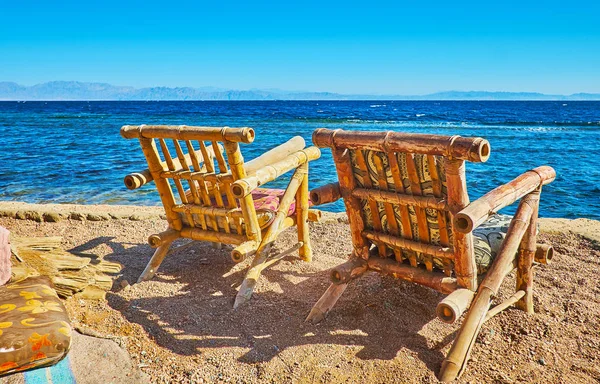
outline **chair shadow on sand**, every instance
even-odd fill
[[[376,359],[393,360],[401,349],[414,353],[434,372],[438,371],[444,356],[440,351],[452,341],[456,328],[445,325],[435,319],[435,308],[443,295],[418,285],[373,274],[363,277],[349,287],[327,319],[317,325],[303,322],[312,306],[329,284],[329,272],[290,256],[264,272],[255,295],[250,302],[237,310],[231,309],[237,289],[244,277],[248,261],[235,265],[230,258],[228,249],[217,249],[206,243],[196,242],[185,249],[176,250],[165,259],[158,273],[151,282],[141,283],[155,285],[151,289],[157,297],[141,297],[128,300],[119,294],[109,292],[107,296],[109,306],[122,313],[129,322],[140,324],[157,344],[177,354],[189,356],[201,355],[201,349],[232,347],[249,349],[237,360],[250,364],[269,361],[287,348],[305,345],[330,344],[363,347],[354,356],[364,360]],[[122,278],[130,282],[136,281],[152,254],[152,250],[147,244],[121,243],[110,237],[99,237],[69,251],[79,254],[103,244],[113,251],[103,259],[123,264]],[[421,335],[420,330],[432,325],[443,339],[435,342]],[[345,256],[341,254],[331,259],[332,267]],[[119,289],[119,284],[115,282],[113,292]],[[279,240],[274,247],[283,249]],[[319,258],[318,250],[313,257]]]

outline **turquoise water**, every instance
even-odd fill
[[[257,131],[255,143],[242,147],[245,158],[249,159],[295,135],[302,135],[310,144],[312,130],[321,127],[366,130],[384,130],[469,136],[482,136],[490,141],[492,152],[490,160],[482,164],[468,164],[467,171],[469,192],[472,199],[532,168],[541,165],[550,165],[557,170],[557,180],[544,188],[540,210],[542,216],[571,218],[584,217],[600,220],[600,102],[546,101],[524,102],[462,101],[228,101],[115,102],[0,102],[0,199],[42,203],[120,204],[159,205],[159,198],[152,184],[132,192],[127,190],[121,179],[129,172],[145,169],[146,165],[137,141],[120,138],[119,129],[124,124],[174,124],[228,126],[251,126]],[[310,177],[311,188],[336,180],[336,176],[329,150],[324,149],[322,158],[312,163]],[[326,207],[331,210],[343,210],[340,203]],[[286,181],[273,182],[272,187],[285,187]]]

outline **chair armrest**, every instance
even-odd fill
[[[339,182],[334,182],[321,186],[310,191],[310,198],[314,206],[324,204],[331,203],[338,200],[341,196]]]
[[[311,147],[297,151],[276,162],[269,164],[258,170],[251,176],[237,180],[231,186],[232,194],[237,198],[242,198],[250,193],[259,186],[274,180],[291,170],[296,168],[303,164],[316,159],[320,158],[320,150],[316,147]]]
[[[243,165],[247,175],[253,175],[257,171],[267,166],[282,160],[291,154],[304,149],[306,144],[304,139],[300,136],[296,136],[286,142],[272,149],[249,161]]]
[[[543,185],[549,184],[555,179],[556,175],[555,171],[552,167],[546,166],[541,166],[524,173],[508,183],[494,189],[468,205],[454,216],[454,228],[459,232],[464,233],[468,233],[479,226],[482,223],[493,213],[509,205]]]

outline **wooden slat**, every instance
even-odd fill
[[[416,166],[415,154],[406,154],[406,160],[408,175],[410,183],[410,189],[412,194],[422,196],[422,190]],[[417,220],[419,236],[419,240],[424,243],[430,243],[429,235],[429,231],[425,209],[420,207],[414,206]],[[424,260],[427,270],[431,272],[433,264],[430,258],[425,257]]]
[[[228,171],[226,163],[222,153],[219,149],[218,143],[216,141],[212,141],[211,143],[212,145],[213,151],[215,154],[220,172],[221,173],[227,173]]]
[[[388,152],[388,156],[390,168],[393,177],[395,190],[400,194],[406,195],[402,180],[402,173],[399,166],[396,152]],[[409,240],[413,240],[412,228],[409,211],[407,205],[400,205],[401,221],[401,229],[402,237]],[[406,250],[411,266],[416,267],[417,265],[416,255],[413,251]]]
[[[402,205],[409,205],[424,208],[429,208],[439,210],[444,210],[448,209],[447,202],[443,199],[431,196],[406,195],[385,190],[378,190],[362,188],[357,188],[352,193],[353,196],[363,199],[369,198],[378,202]],[[387,189],[387,183],[385,179],[383,179],[383,184],[384,182]],[[380,186],[382,181],[380,179]]]
[[[388,226],[388,230],[392,235],[397,236],[399,235],[399,231],[398,224],[395,217],[395,214],[392,203],[386,202],[385,201],[384,206],[386,213]],[[375,164],[378,171],[378,182],[380,190],[379,192],[386,191],[388,190],[388,187],[386,175],[382,160],[377,153],[374,158]],[[398,262],[402,262],[402,250],[395,248],[393,250],[395,257]],[[397,198],[398,194],[396,193],[389,193]],[[356,192],[356,190],[352,193]]]
[[[435,245],[423,243],[392,236],[384,233],[367,230],[364,230],[362,233],[366,238],[375,242],[383,243],[391,247],[395,247],[409,249],[414,251],[441,258],[450,259],[454,257],[453,249],[439,245]]]
[[[162,150],[165,157],[168,168],[171,171],[176,171],[171,155],[165,141],[161,138],[159,141]],[[188,202],[187,197],[184,190],[180,180],[178,179],[173,179],[179,193],[182,203],[187,204]]]
[[[442,197],[442,184],[438,170],[438,159],[432,155],[428,155],[427,158],[430,174],[432,179],[433,191],[433,195],[438,198]],[[443,210],[437,210],[437,218],[440,236],[440,243],[444,246],[449,246],[449,235],[447,225],[446,214],[447,208]],[[452,261],[448,260],[444,260],[444,273],[448,276],[452,276]]]
[[[207,150],[205,143],[202,141],[198,141],[198,143],[204,159],[204,165],[206,169],[206,172],[210,173],[214,173],[215,172],[213,160],[212,156],[211,156]]]
[[[363,174],[363,184],[365,188],[369,189],[373,189],[372,183],[366,163],[363,152],[362,150],[354,150],[357,165]],[[379,215],[378,206],[377,202],[373,199],[369,198],[367,200],[370,208],[373,224],[375,231],[380,232],[382,231],[381,219]],[[386,257],[386,247],[381,244],[377,244],[379,252],[380,257]]]
[[[200,163],[196,155],[196,151],[190,139],[185,141],[192,163],[195,172],[200,172],[202,168],[201,169]],[[195,201],[196,204],[200,205],[202,201],[201,198],[201,188],[202,188],[197,180],[192,179],[192,173],[190,173],[190,178],[189,182],[195,184],[198,195],[198,202]],[[203,230],[207,230],[207,222],[205,214],[199,214],[200,224]]]

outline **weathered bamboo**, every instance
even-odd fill
[[[294,173],[285,192],[282,197],[276,214],[274,220],[268,228],[256,252],[256,254],[243,282],[242,282],[234,303],[234,310],[251,298],[254,288],[263,269],[268,266],[267,262],[268,254],[264,252],[265,248],[269,247],[281,231],[290,207],[301,184],[306,172],[306,168],[298,168]]]
[[[171,228],[177,230],[181,230],[183,224],[180,217],[176,212],[172,211],[172,208],[175,204],[175,199],[168,181],[160,177],[160,173],[164,170],[158,152],[156,145],[153,139],[144,138],[140,138],[139,142],[148,163],[150,171],[155,182],[156,187],[159,193],[165,212],[166,216]]]
[[[387,152],[390,170],[392,174],[395,190],[398,194],[407,195],[402,181],[400,166],[399,166],[397,154],[393,152]],[[411,240],[413,239],[412,227],[411,226],[410,216],[407,205],[399,205],[400,215],[400,221],[401,229],[400,227],[401,234],[404,239]],[[417,262],[416,253],[412,251],[402,251],[400,259],[396,258],[398,262],[401,262],[404,255],[406,253],[412,267],[417,267]]]
[[[477,289],[477,276],[472,234],[454,231],[453,238],[455,271],[459,285],[464,288],[474,291]],[[447,198],[450,211],[452,215],[455,215],[466,207],[469,203],[469,197],[467,191],[465,169],[465,164],[463,160],[446,160],[445,166],[447,187]]]
[[[299,255],[302,260],[309,262],[312,260],[312,252],[309,235],[308,216],[308,210],[309,206],[308,201],[309,196],[308,181],[309,183],[308,177],[309,167],[307,162],[298,168],[304,170],[304,175],[300,186],[296,194],[296,203],[295,207],[297,220],[298,241],[303,244],[299,251]]]
[[[390,234],[394,236],[399,236],[400,232],[393,205],[393,203],[388,202],[384,202],[384,207],[387,218],[387,227]],[[377,170],[378,182],[379,189],[385,193],[388,189],[388,184],[386,172],[382,160],[380,156],[384,156],[384,154],[377,154],[374,158],[375,166]],[[398,262],[402,262],[402,250],[394,247],[393,251],[395,258]],[[392,193],[392,195],[397,196],[397,193]],[[357,191],[356,189],[353,194]]]
[[[320,150],[316,147],[310,147],[303,150],[298,151],[275,163],[273,163],[257,171],[254,175],[236,180],[232,185],[231,190],[235,197],[241,198],[250,194],[253,190],[262,185],[274,180],[283,174],[297,168],[301,165],[320,157]]]
[[[321,186],[310,191],[310,199],[314,205],[320,205],[334,202],[341,198],[341,194],[340,189],[339,182],[334,182]]]
[[[308,221],[311,222],[320,222],[322,218],[322,211],[317,209],[308,209]]]
[[[152,181],[153,179],[151,173],[148,168],[140,172],[134,172],[129,174],[125,176],[124,181],[125,186],[129,189],[134,190]]]
[[[454,323],[457,319],[461,317],[463,313],[467,310],[473,299],[475,292],[462,288],[454,291],[444,298],[436,307],[436,315],[444,322],[450,324]]]
[[[149,245],[153,248],[157,248],[166,242],[170,243],[177,239],[181,237],[180,232],[170,228],[160,233],[149,236],[148,241]]]
[[[364,200],[371,199],[377,202],[404,205],[411,205],[416,207],[443,210],[448,210],[448,205],[445,199],[433,197],[434,196],[407,195],[389,191],[359,188],[357,188],[352,193],[353,196]]]
[[[185,140],[222,141],[249,143],[253,142],[255,135],[253,128],[244,127],[242,128],[218,127],[210,127],[188,126],[182,125],[178,126],[160,125],[150,125],[130,126],[126,125],[121,128],[121,135],[125,138],[155,138]]]
[[[251,194],[239,199],[240,207],[243,213],[244,222],[246,233],[248,240],[261,241],[261,233],[253,200]],[[243,165],[244,161],[238,143],[226,142],[225,147],[230,168],[232,174],[236,180],[246,177],[246,173]]]
[[[361,212],[362,208],[360,200],[351,195],[352,191],[356,188],[356,184],[353,173],[349,151],[332,148],[332,153],[335,164],[339,182],[340,192],[344,200],[349,223],[354,251],[357,256],[366,259],[369,257],[369,245],[362,236],[362,232],[365,228],[365,223]]]
[[[138,188],[154,180],[149,169],[146,169],[138,172],[131,173],[125,176],[124,181],[127,188],[133,190]],[[203,163],[204,159],[200,151],[189,151],[185,155],[186,162],[194,164],[195,171],[200,171],[199,163]],[[176,169],[181,169],[181,164],[179,158],[172,158],[172,161]],[[160,162],[165,170],[167,167],[167,162]],[[214,155],[213,149],[210,147],[209,152]],[[218,145],[221,152],[223,151],[222,145]],[[185,142],[189,144],[189,141]],[[194,156],[196,157],[194,162]]]
[[[429,287],[443,293],[448,293],[452,292],[458,288],[456,278],[448,277],[441,273],[437,272],[431,272],[404,264],[401,264],[391,259],[384,259],[376,257],[372,257],[368,259],[368,269],[374,271]]]
[[[266,167],[274,163],[282,160],[291,154],[304,149],[306,144],[304,139],[300,136],[296,136],[286,142],[276,147],[245,163],[244,167],[248,175],[252,175],[257,171]]]
[[[359,149],[354,151],[355,161],[356,164],[362,173],[363,175],[363,184],[368,190],[373,189],[373,183],[371,179],[370,173],[368,169],[363,151]],[[377,202],[371,199],[367,199],[367,203],[369,206],[371,212],[372,226],[376,232],[382,232],[382,224]],[[379,242],[375,245],[377,245],[378,252],[380,257],[386,257],[387,249],[384,243]]]
[[[331,281],[335,284],[344,284],[348,283],[352,280],[363,274],[367,271],[368,267],[367,262],[365,259],[353,256],[349,260],[344,263],[333,268],[330,274]]]
[[[537,246],[536,242],[537,234],[537,221],[541,188],[541,186],[527,195],[527,201],[531,206],[533,211],[530,220],[529,226],[522,239],[519,248],[517,258],[516,291],[525,291],[525,296],[516,303],[516,307],[531,314],[534,313],[533,302],[533,278],[534,272],[532,268],[535,254]]]
[[[246,241],[234,248],[231,253],[231,258],[235,263],[239,263],[243,261],[247,258],[255,254],[257,249],[259,245],[257,241]]]
[[[551,261],[553,257],[553,248],[551,245],[543,244],[537,244],[536,251],[534,257],[534,261],[538,263],[545,264],[550,264]]]
[[[447,136],[392,132],[370,132],[335,130],[321,128],[314,131],[313,136],[313,143],[320,147],[331,147],[355,149],[367,149],[384,152],[395,152],[416,153],[434,155],[439,155],[455,159],[468,160],[474,162],[485,162],[490,156],[490,147],[488,141],[481,138],[466,138],[458,136]]]
[[[507,206],[512,204],[519,199],[539,187],[547,184],[553,181],[556,176],[554,169],[548,166],[542,166],[526,172],[508,183],[494,189],[470,204],[460,211],[454,218],[454,228],[458,231],[464,233],[470,232],[475,228],[486,220],[490,215]]]
[[[172,242],[165,241],[158,247],[143,272],[138,278],[137,283],[140,283],[147,280],[151,279],[155,274],[158,268],[164,259],[167,254]]]
[[[216,243],[235,244],[240,244],[246,241],[246,236],[239,234],[205,230],[199,228],[195,228],[185,227],[180,232],[182,237],[188,238],[194,240],[207,241]]]
[[[496,315],[500,313],[504,310],[518,302],[519,300],[525,296],[525,291],[520,290],[504,301],[490,309],[486,315],[483,321],[484,323]]]
[[[378,232],[368,230],[364,230],[363,235],[368,239],[380,244],[384,244],[394,248],[410,250],[441,258],[452,259],[454,258],[454,251],[450,248],[439,245],[418,242]]]
[[[442,364],[440,375],[440,380],[445,382],[454,380],[463,371],[476,338],[489,310],[492,298],[496,295],[503,280],[510,271],[515,259],[515,254],[522,238],[529,225],[534,203],[527,196],[522,199],[509,227],[501,249],[479,287],[476,297],[446,358]]]
[[[305,320],[305,322],[311,322],[315,324],[323,320],[326,316],[329,311],[334,307],[336,303],[347,287],[347,284],[334,284],[332,283],[326,291],[312,308],[311,311]]]

